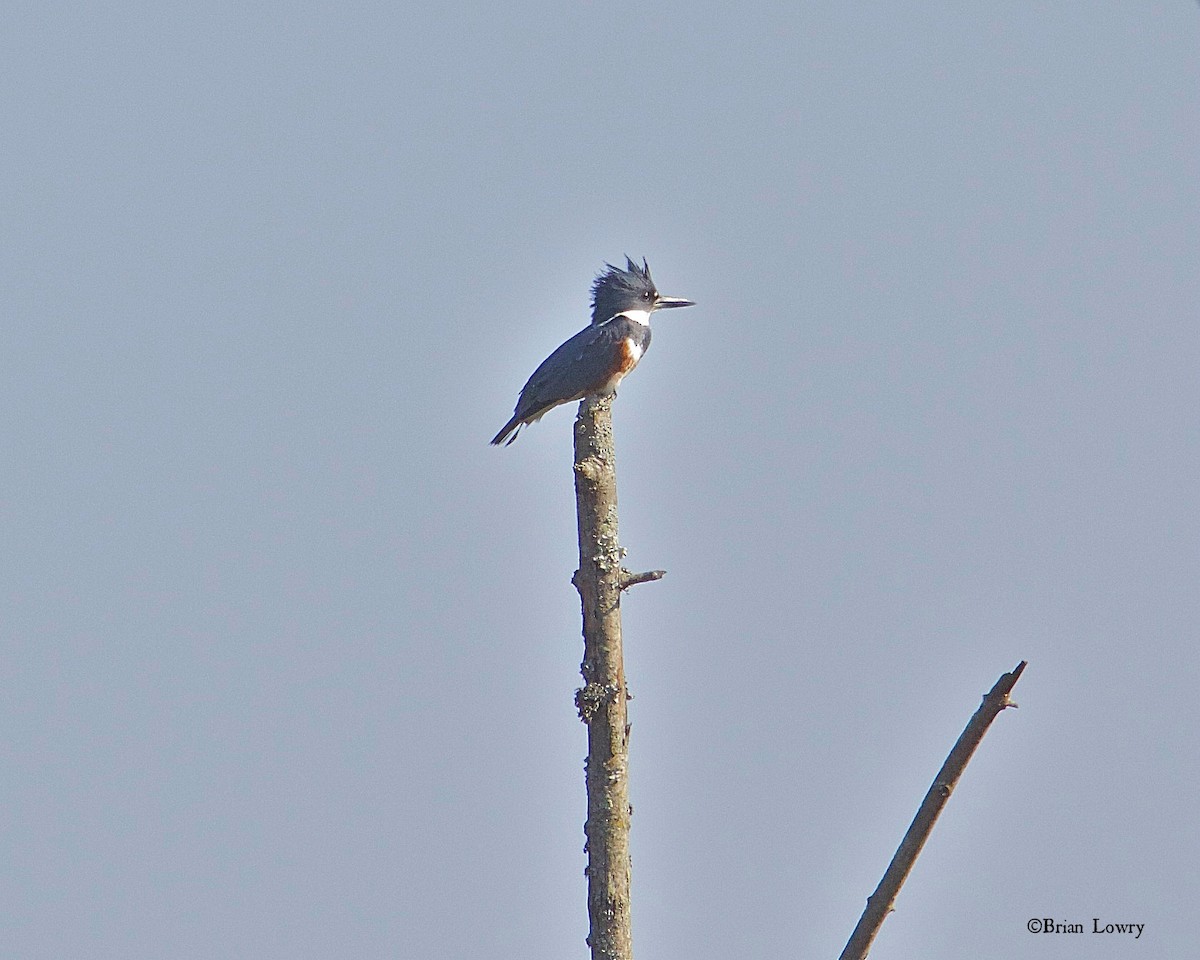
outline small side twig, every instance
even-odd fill
[[[916,815],[875,892],[867,901],[867,905],[839,960],[864,960],[887,915],[892,911],[895,900],[931,832],[936,821],[976,749],[993,721],[1005,708],[1018,706],[1009,700],[1009,695],[1026,666],[1026,661],[1021,661],[1014,670],[1001,676],[968,723],[929,789]]]
[[[655,570],[639,573],[634,573],[624,568],[620,570],[619,588],[622,592],[634,586],[643,583],[655,581],[662,579],[666,574],[666,570]]]

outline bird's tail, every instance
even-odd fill
[[[519,416],[514,415],[497,434],[490,442],[493,445],[510,444],[515,440],[520,427],[524,425],[522,420]]]

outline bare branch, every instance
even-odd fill
[[[1026,661],[1021,661],[1014,670],[1001,676],[968,723],[929,789],[916,815],[875,892],[868,900],[865,909],[839,960],[864,960],[887,915],[893,910],[895,900],[931,832],[936,821],[972,756],[992,722],[1006,707],[1017,707],[1008,697],[1026,666]]]
[[[619,584],[621,590],[624,591],[635,585],[662,579],[666,574],[666,570],[654,570],[636,574],[622,568]]]
[[[628,798],[628,695],[624,673],[620,607],[621,591],[636,580],[621,565],[622,553],[618,539],[617,496],[611,418],[611,398],[598,397],[582,401],[574,428],[575,458],[574,464],[579,536],[579,568],[573,579],[580,595],[583,615],[584,655],[581,671],[585,685],[576,693],[576,706],[588,729],[588,757],[586,761],[588,884],[589,937],[592,960],[632,960],[630,889],[629,827],[632,811]]]

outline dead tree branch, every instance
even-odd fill
[[[663,571],[634,574],[622,567],[623,551],[619,545],[616,484],[610,398],[598,397],[582,401],[574,428],[574,467],[578,519],[579,565],[573,581],[580,595],[583,615],[584,655],[581,672],[585,685],[575,694],[579,715],[588,727],[586,850],[590,931],[588,938],[592,960],[632,960],[629,834],[631,810],[628,797],[628,753],[627,690],[623,663],[620,592],[636,584],[661,578]]]
[[[936,821],[972,756],[992,722],[1005,708],[1017,705],[1009,700],[1009,694],[1025,668],[1027,662],[1023,661],[1012,671],[1001,676],[966,726],[929,789],[915,817],[876,890],[867,902],[866,907],[839,960],[864,960],[887,915],[893,910],[895,900],[931,832]]]

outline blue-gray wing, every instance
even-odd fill
[[[611,324],[599,327],[586,327],[561,345],[538,366],[523,388],[515,410],[520,419],[527,420],[538,416],[555,406],[581,399],[604,383],[610,375],[617,353],[617,338]]]
[[[523,424],[531,423],[556,406],[581,399],[591,393],[598,392],[617,374],[628,367],[629,357],[623,343],[633,334],[638,342],[638,355],[643,352],[649,341],[649,329],[641,328],[635,335],[629,328],[631,323],[622,316],[601,325],[586,327],[561,345],[537,367],[521,391],[513,416],[493,440],[493,444],[504,442]]]

